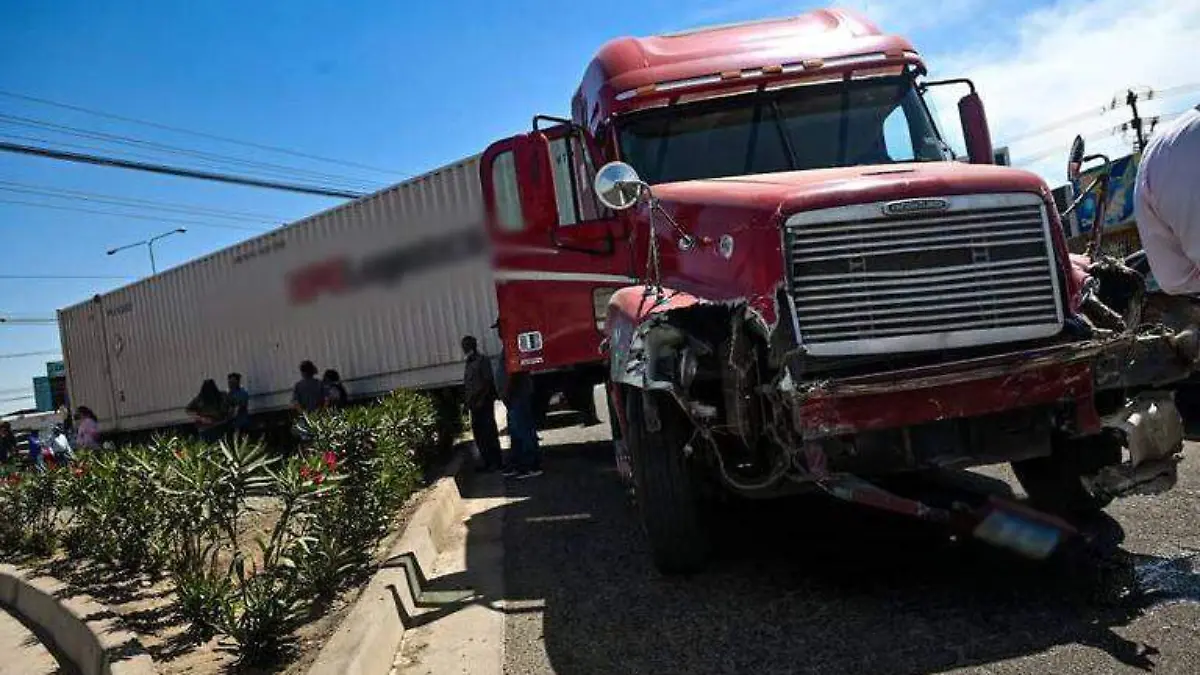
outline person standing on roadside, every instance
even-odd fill
[[[325,389],[321,381],[316,378],[318,371],[317,367],[309,360],[304,360],[299,367],[301,378],[294,386],[291,404],[292,409],[298,413],[308,413],[315,412],[323,406],[325,398]]]
[[[463,384],[466,402],[471,418],[472,432],[481,456],[482,465],[477,469],[482,472],[490,472],[501,468],[502,460],[499,433],[495,420],[495,404],[497,395],[489,358],[479,352],[477,338],[468,335],[462,338],[461,346],[466,359]]]
[[[231,426],[235,433],[244,433],[248,430],[250,422],[248,411],[248,406],[250,397],[248,393],[242,386],[242,375],[236,372],[228,373],[227,379],[228,391],[226,395],[232,414]]]
[[[75,416],[76,421],[74,449],[93,449],[99,447],[99,425],[95,414],[88,406],[80,406],[76,409]]]
[[[216,442],[223,434],[229,419],[229,409],[226,395],[220,391],[214,380],[205,379],[198,394],[186,407],[186,411],[192,416],[198,432],[202,440],[209,443]]]
[[[502,399],[508,411],[508,430],[511,443],[510,468],[505,473],[518,479],[530,478],[542,475],[540,450],[533,404],[533,385],[532,376],[523,370],[505,376]]]
[[[348,402],[348,393],[340,378],[338,371],[333,369],[327,369],[323,374],[322,379],[325,395],[325,401],[324,405],[329,408],[337,409],[345,406]]]

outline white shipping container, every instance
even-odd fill
[[[287,408],[301,360],[312,360],[320,370],[337,368],[352,397],[382,393],[400,387],[425,389],[458,383],[462,375],[461,336],[475,334],[489,353],[497,352],[500,342],[491,327],[498,314],[493,278],[487,255],[477,157],[472,157],[60,311],[59,320],[71,404],[91,406],[105,431],[147,429],[189,422],[185,409],[205,378],[215,379],[224,390],[226,373],[239,371],[251,396],[252,413]]]

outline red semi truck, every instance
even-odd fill
[[[963,524],[983,539],[1042,556],[1072,527],[1065,517],[1094,510],[1156,477],[1171,478],[1183,437],[1168,386],[1189,374],[1196,359],[1196,334],[1161,311],[1150,328],[1139,276],[1117,260],[1069,256],[1049,188],[1034,174],[996,165],[981,99],[968,80],[927,81],[925,64],[913,46],[852,12],[824,9],[789,18],[606,43],[590,63],[572,100],[572,118],[535,117],[533,132],[495,143],[480,163],[507,369],[542,372],[603,363],[614,417],[618,466],[633,488],[657,566],[668,573],[702,568],[709,552],[706,506],[733,497],[772,497],[806,490],[935,521]],[[990,503],[972,510],[884,487],[880,480],[1009,461],[1040,514]],[[931,114],[925,93],[938,85],[964,88],[958,109],[968,155],[956,158]]]

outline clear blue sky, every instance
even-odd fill
[[[380,173],[314,162],[122,123],[0,96],[0,113],[358,178],[379,187],[482,150],[490,141],[525,130],[533,113],[567,113],[568,101],[592,52],[609,38],[628,34],[643,35],[706,24],[799,13],[814,3],[761,0],[640,0],[631,4],[471,0],[456,2],[317,1],[289,2],[34,1],[0,0],[0,90],[47,98],[99,110],[390,169]],[[149,271],[144,249],[107,257],[104,250],[177,225],[0,203],[0,274],[143,275]],[[336,203],[329,200],[0,154],[0,181],[268,214],[286,222]],[[1039,4],[1030,0],[1008,3],[950,0],[940,10],[913,0],[857,2],[888,29],[905,31],[925,54],[966,53],[976,45],[1001,45],[1022,29],[1008,20]],[[19,281],[0,278],[0,313],[42,316],[123,283],[119,281]],[[191,227],[189,233],[163,241],[157,249],[160,270],[238,241],[247,232]],[[58,349],[57,328],[0,326],[0,354]],[[0,359],[0,401],[41,373],[46,358]],[[0,133],[83,143],[96,143],[11,124],[0,118]],[[74,207],[118,209],[122,208],[30,196],[0,190],[0,200],[36,201]],[[954,74],[953,65],[939,63],[941,74]],[[0,402],[0,413],[23,404]]]

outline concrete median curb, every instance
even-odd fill
[[[387,561],[373,576],[349,613],[326,643],[308,671],[308,675],[388,675],[406,629],[404,617],[411,617],[416,611],[414,598],[420,594],[420,589],[415,587],[411,569],[403,561],[414,558],[420,568],[430,569],[447,542],[447,536],[463,515],[463,501],[457,481],[460,473],[470,466],[472,447],[456,453],[442,478],[438,479],[423,500],[388,553]]]
[[[66,671],[74,670],[82,675],[151,675],[156,672],[151,658],[133,634],[119,627],[115,613],[86,596],[72,595],[64,583],[47,577],[31,577],[27,572],[9,564],[0,564],[0,605],[32,631]]]

